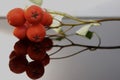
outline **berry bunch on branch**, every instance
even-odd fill
[[[7,15],[7,19],[9,24],[14,27],[15,27],[14,31],[13,32],[14,36],[15,36],[19,39],[23,39],[27,38],[32,41],[35,42],[41,42],[44,38],[46,35],[46,28],[48,28],[52,23],[53,19],[51,15],[44,9],[43,9],[40,7],[36,5],[32,5],[30,6],[24,10],[21,8],[15,8],[9,11]]]

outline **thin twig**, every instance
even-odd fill
[[[83,21],[78,18],[72,16],[66,13],[57,11],[53,11],[47,10],[50,14],[55,14],[63,16],[71,19],[77,21],[81,23],[84,23],[84,21]]]
[[[120,21],[120,18],[108,18],[104,19],[96,20],[96,22],[100,22],[111,21]]]
[[[87,48],[82,50],[81,50],[77,52],[70,55],[65,56],[61,57],[54,57],[52,58],[53,57],[49,58],[53,60],[59,59],[62,59],[69,58],[76,55],[81,53],[82,52],[87,51],[85,50],[90,50]]]

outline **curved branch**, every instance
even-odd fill
[[[82,52],[87,51],[85,50],[90,50],[87,48],[82,50],[81,50],[77,52],[70,55],[65,56],[61,57],[57,57],[51,58],[49,58],[55,60],[58,59],[62,59],[69,58],[76,55],[81,53]]]
[[[78,18],[72,16],[68,14],[63,12],[54,11],[46,10],[51,14],[55,14],[63,16],[71,19],[77,21],[81,23],[82,21],[84,24],[84,21],[83,21]]]
[[[76,25],[86,24],[90,23],[94,23],[98,22],[99,24],[99,22],[112,21],[120,21],[120,18],[108,18],[97,20],[83,20],[73,16],[66,13],[57,11],[53,11],[47,10],[49,13],[54,14],[60,15],[68,18],[76,21],[80,23],[81,24],[63,24],[65,25],[69,25],[67,26],[71,25],[75,26]]]

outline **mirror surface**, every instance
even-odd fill
[[[98,49],[94,51],[88,50],[82,52],[78,54],[68,58],[57,59],[53,59],[53,58],[57,58],[63,56],[71,55],[71,54],[75,53],[80,50],[85,49],[85,48],[70,46],[72,47],[61,49],[63,50],[59,51],[55,54],[50,56],[50,63],[46,66],[44,67],[45,71],[42,77],[37,80],[119,80],[120,78],[120,49]],[[14,36],[13,35],[13,27],[12,27],[8,24],[6,19],[0,19],[0,27],[1,25],[0,34],[0,47],[1,53],[0,60],[1,58],[0,64],[1,62],[0,71],[1,79],[6,80],[30,80],[30,79],[26,74],[25,72],[21,73],[22,74],[17,74],[11,71],[9,65],[9,60],[10,62],[9,56],[14,49],[14,47],[15,43],[19,40]],[[97,32],[101,38],[101,46],[119,46],[120,44],[120,37],[119,33],[120,27],[120,22],[118,21],[111,21],[107,22],[103,22],[101,26],[97,27],[92,27],[91,30]],[[98,42],[98,38],[94,37],[90,40],[88,40],[88,39],[76,36],[70,36],[69,39],[79,44],[97,46]],[[57,41],[51,40],[53,41],[53,45],[66,45],[70,43],[68,40]],[[48,51],[47,50],[47,54],[51,55],[50,54],[55,52],[58,48],[52,47],[52,49]],[[30,62],[32,60],[27,56],[27,58]],[[68,20],[66,20],[64,21],[70,22],[72,22]],[[75,28],[74,30],[75,30],[79,28]],[[71,30],[71,34],[72,32],[73,30]]]

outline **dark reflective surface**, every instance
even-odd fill
[[[120,53],[120,49],[99,49],[91,51],[90,48],[86,50],[86,47],[76,46],[71,45],[71,40],[76,44],[86,45],[97,46],[99,42],[97,37],[96,36],[91,39],[93,40],[90,40],[76,36],[71,36],[67,38],[69,39],[64,39],[61,41],[52,40],[50,43],[48,38],[45,42],[39,43],[34,43],[27,41],[29,40],[21,41],[20,41],[12,35],[13,28],[7,24],[6,19],[1,19],[0,24],[2,26],[0,32],[0,42],[1,54],[0,58],[1,60],[1,64],[0,71],[1,79],[8,80],[29,80],[33,79],[38,78],[38,80],[119,80],[120,78]],[[105,22],[99,27],[94,27],[90,29],[98,33],[101,38],[101,46],[119,46],[120,44],[120,37],[119,33],[120,27],[120,22],[118,21],[115,21],[111,22]],[[73,31],[78,29],[78,27],[77,27],[72,30],[68,33],[72,33]],[[35,53],[34,57],[33,58],[33,52]],[[68,20],[67,20],[67,22],[72,22]],[[49,31],[50,34],[53,31]],[[78,55],[73,55],[76,53]]]

